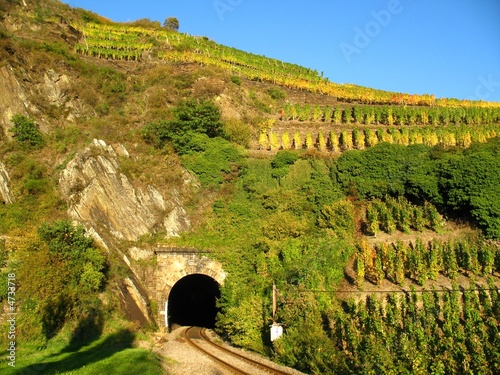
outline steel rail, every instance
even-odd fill
[[[204,340],[200,333],[201,329],[198,327],[188,327],[184,332],[184,337],[188,343],[190,345],[196,349],[201,351],[218,363],[222,365],[229,370],[237,374],[244,375],[253,375],[241,370],[229,363],[219,358],[199,345],[195,343],[189,335],[189,331],[198,329],[197,334],[200,338]]]
[[[282,371],[264,364],[246,356],[224,347],[212,341],[208,336],[205,328],[198,328],[198,334],[202,340],[218,350],[219,350],[251,365],[271,374],[276,375],[289,375],[289,373]],[[188,342],[193,346],[202,351],[218,362],[229,368],[230,371],[234,371],[240,374],[244,374],[253,375],[246,372],[234,366],[219,358],[214,354],[209,352],[192,341],[188,336],[188,332],[192,329],[198,327],[189,327],[185,332],[185,336]]]

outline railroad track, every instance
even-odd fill
[[[228,349],[210,340],[206,332],[206,328],[194,327],[189,327],[184,332],[184,337],[189,344],[207,355],[234,374],[249,375],[265,374],[282,375],[290,375],[290,373],[282,371],[273,367],[268,366],[262,363]]]

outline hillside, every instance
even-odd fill
[[[1,326],[4,333],[0,342],[14,354],[16,367],[6,365],[8,374],[26,371],[86,373],[170,373],[170,360],[158,354],[165,328],[162,301],[149,289],[162,249],[180,249],[185,253],[200,251],[223,268],[226,278],[218,293],[214,329],[231,343],[307,373],[385,373],[494,374],[500,372],[500,291],[500,103],[466,101],[400,93],[331,82],[312,69],[219,45],[206,37],[177,33],[147,19],[119,24],[83,9],[73,9],[57,1],[8,0],[0,3],[0,230]],[[271,344],[268,330],[274,319],[285,326],[285,336]],[[273,283],[279,289],[277,316],[271,306]]]

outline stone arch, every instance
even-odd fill
[[[158,285],[160,290],[159,303],[161,319],[159,320],[160,326],[171,328],[169,320],[169,309],[168,304],[171,292],[176,285],[182,280],[192,275],[201,275],[211,279],[219,286],[223,286],[226,275],[220,263],[214,260],[202,255],[194,253],[174,253],[170,252],[166,253],[157,254],[157,260],[158,264],[162,270],[160,279],[161,285]],[[191,280],[194,282],[194,278]]]

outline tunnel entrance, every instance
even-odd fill
[[[200,274],[193,274],[184,277],[177,282],[173,287],[170,292],[168,300],[168,325],[170,329],[176,325],[187,326],[197,326],[209,328],[214,328],[217,312],[216,301],[220,296],[219,284],[212,278],[208,276]]]

